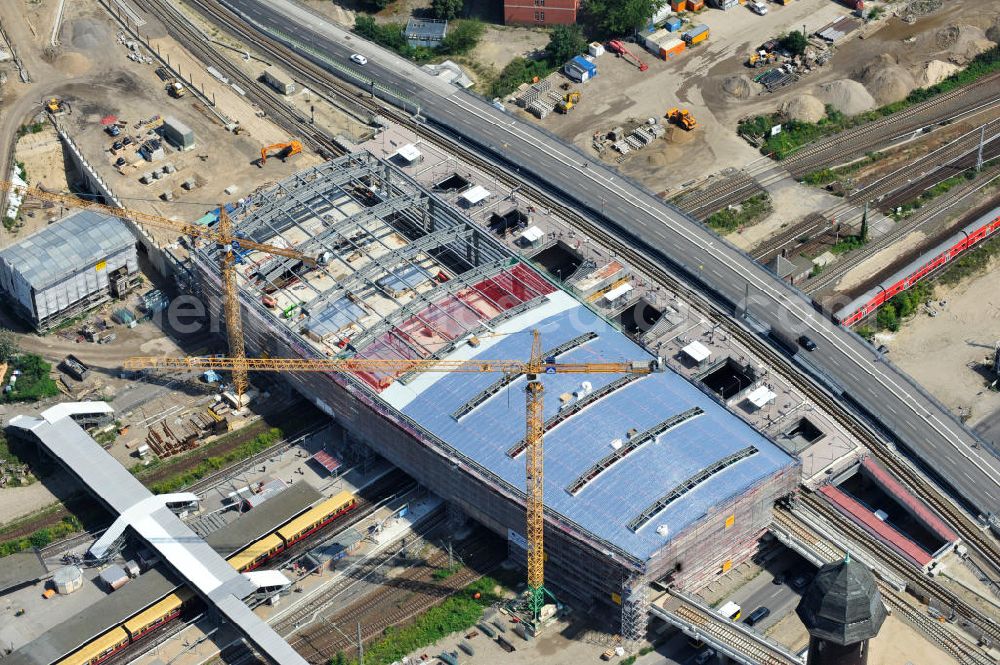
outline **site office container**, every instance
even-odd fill
[[[655,54],[659,54],[662,42],[669,39],[670,33],[665,29],[659,29],[645,37],[645,48]]]
[[[704,7],[704,0],[686,0],[687,10],[690,11],[701,11]]]
[[[675,16],[670,16],[666,21],[664,25],[665,29],[670,32],[675,32],[681,28],[682,23],[681,19]]]
[[[672,11],[677,12],[684,11],[688,9],[688,4],[687,0],[671,0],[670,4]]]
[[[686,47],[686,43],[681,38],[674,38],[662,44],[661,43],[660,56],[664,59],[671,59],[684,51]]]
[[[707,25],[701,24],[683,33],[682,37],[688,45],[694,45],[708,38],[709,34],[709,29]]]

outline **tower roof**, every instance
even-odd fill
[[[851,559],[849,553],[844,560],[824,565],[806,590],[796,610],[811,636],[843,645],[853,644],[876,636],[885,618],[887,613],[875,580],[870,570],[860,562]]]

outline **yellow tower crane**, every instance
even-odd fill
[[[216,243],[222,249],[221,268],[224,308],[230,357],[232,362],[233,386],[239,403],[246,390],[248,383],[236,271],[235,267],[240,249],[252,249],[278,256],[300,260],[308,264],[316,264],[316,259],[295,250],[257,242],[238,236],[224,205],[220,205],[220,216],[218,225],[214,228],[174,220],[157,215],[88,201],[69,195],[49,192],[33,187],[18,186],[9,181],[0,181],[0,192],[14,191],[19,195],[59,204],[70,208],[93,209],[118,217],[131,220],[141,225],[174,231],[181,235]]]
[[[543,358],[539,331],[534,330],[531,353],[527,361],[511,360],[383,359],[350,358],[346,359],[246,358],[239,362],[231,358],[209,357],[136,357],[125,360],[125,369],[234,370],[241,366],[250,371],[299,372],[375,373],[399,376],[410,373],[495,373],[526,377],[526,538],[528,542],[527,563],[529,596],[528,605],[533,621],[537,622],[546,595],[553,596],[544,586],[544,471],[543,463],[544,387],[539,377],[543,374],[622,374],[641,375],[661,371],[661,362],[558,363],[554,358]]]

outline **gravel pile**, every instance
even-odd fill
[[[817,86],[814,93],[817,98],[825,104],[829,104],[846,115],[854,115],[876,108],[875,100],[865,87],[859,82],[848,79],[841,79]]]
[[[825,107],[823,102],[815,96],[808,94],[801,94],[783,103],[780,108],[781,112],[791,119],[806,122],[814,123],[820,121],[825,115]]]
[[[72,26],[72,34],[71,43],[73,47],[84,50],[105,49],[109,48],[112,42],[112,38],[107,29],[103,24],[95,20],[84,18],[73,21]]]
[[[748,99],[755,93],[759,91],[759,85],[754,83],[751,78],[744,74],[727,77],[723,83],[723,90],[730,95],[739,99]]]
[[[995,44],[986,34],[983,30],[975,26],[967,25],[959,25],[957,29],[957,38],[949,50],[950,60],[958,64],[963,64],[971,60],[981,53],[992,48]]]
[[[859,78],[879,105],[886,105],[903,99],[916,87],[916,83],[910,73],[904,68],[899,65],[894,57],[888,54],[882,54],[876,58],[863,69]]]

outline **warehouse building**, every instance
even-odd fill
[[[135,238],[119,218],[89,210],[81,210],[33,234],[0,252],[0,288],[16,312],[40,331],[48,330],[65,320],[126,293],[138,283],[139,273]]]
[[[527,359],[533,329],[540,329],[545,354],[562,362],[655,361],[654,357],[480,228],[388,163],[361,152],[306,170],[251,198],[233,213],[239,228],[255,241],[295,247],[322,260],[316,265],[250,252],[239,271],[248,353],[278,357],[449,358]],[[797,462],[682,377],[669,369],[646,376],[546,375],[546,580],[585,606],[595,602],[621,606],[625,631],[641,631],[645,588],[654,580],[689,587],[718,575],[750,553],[770,519],[773,500],[792,492],[798,480]],[[288,374],[296,388],[374,450],[476,520],[506,537],[513,558],[524,560],[524,377],[482,374],[360,375]],[[220,311],[217,249],[205,247],[194,254],[195,268],[210,311]]]

